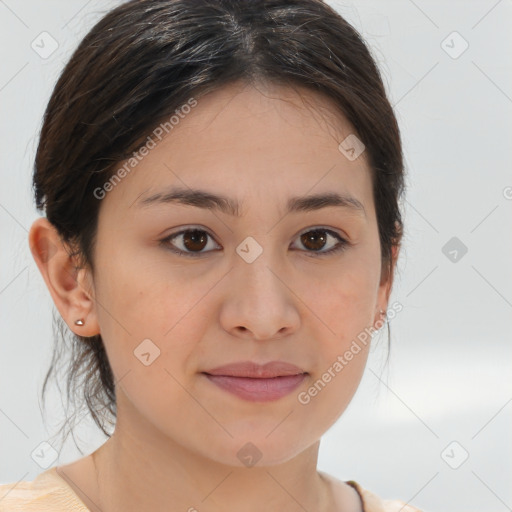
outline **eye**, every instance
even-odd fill
[[[304,232],[300,235],[300,242],[306,247],[312,249],[309,255],[315,257],[322,256],[339,252],[345,249],[350,243],[335,232],[325,228],[315,228],[315,229]],[[338,240],[338,243],[336,244],[328,250],[320,251],[326,246],[328,238]]]
[[[208,245],[208,239],[214,239],[206,230],[194,228],[195,229],[187,229],[170,235],[160,241],[165,247],[180,256],[197,257],[203,254],[212,251],[203,251]],[[317,257],[342,251],[351,244],[335,232],[325,228],[316,228],[302,233],[300,236],[300,241],[308,250],[310,256]],[[335,245],[328,250],[322,250],[326,245],[329,238],[339,241]],[[177,243],[172,241],[177,239]]]
[[[200,256],[203,252],[199,252],[207,246],[208,237],[214,239],[207,231],[200,229],[187,229],[171,235],[161,240],[161,243],[165,245],[171,251],[181,256],[186,256],[195,257]],[[170,240],[179,239],[178,245],[181,245],[185,250],[176,246]]]

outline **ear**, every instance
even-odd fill
[[[70,256],[55,227],[45,217],[39,217],[32,225],[29,234],[29,246],[35,261],[45,281],[54,302],[62,317],[69,327],[75,334],[87,337],[99,334],[99,328],[96,311],[92,275],[88,269],[76,269],[78,258]],[[74,324],[77,319],[82,319],[85,325],[81,326]]]
[[[387,311],[389,298],[394,278],[396,265],[399,256],[400,244],[396,245],[392,245],[391,252],[391,263],[390,268],[383,269],[381,273],[381,280],[379,285],[376,315],[376,319],[380,319],[382,315],[378,312],[381,310]]]

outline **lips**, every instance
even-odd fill
[[[219,388],[247,401],[258,402],[274,401],[289,394],[303,382],[308,373],[295,365],[280,361],[275,361],[262,365],[249,361],[225,365],[202,373],[206,376],[208,380]]]
[[[203,372],[210,375],[218,375],[235,377],[258,378],[272,378],[276,377],[297,375],[307,373],[302,369],[295,365],[281,361],[273,361],[263,365],[250,361],[243,361],[222,366]]]

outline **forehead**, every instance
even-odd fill
[[[342,114],[338,112],[335,103],[327,97],[298,86],[290,87],[269,83],[259,83],[252,85],[241,82],[236,82],[200,98],[197,107],[180,122],[180,135],[184,137],[191,135],[200,136],[202,131],[208,132],[208,138],[218,143],[228,143],[227,136],[248,142],[250,137],[256,146],[258,142],[266,142],[267,147],[281,146],[283,150],[296,141],[311,136],[319,140],[311,140],[310,149],[315,150],[320,139],[329,137],[334,145],[339,138],[355,131]],[[172,137],[169,133],[168,142],[172,144]],[[279,142],[273,138],[279,134]],[[243,128],[243,132],[238,132],[239,128]]]
[[[365,153],[351,162],[338,148],[340,142],[353,133],[354,129],[338,111],[330,99],[304,89],[265,84],[254,86],[236,82],[197,99],[195,105],[174,118],[172,127],[137,164],[114,190],[107,194],[106,202],[122,203],[124,208],[129,208],[143,198],[171,185],[204,189],[243,199],[250,194],[267,200],[285,201],[287,196],[297,196],[312,192],[339,191],[358,196],[366,203],[369,199],[371,181]]]

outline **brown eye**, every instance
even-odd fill
[[[307,248],[309,253],[313,256],[322,256],[340,251],[346,248],[346,246],[350,245],[348,241],[347,241],[336,233],[327,229],[320,228],[318,229],[310,230],[300,235],[300,241],[303,246]],[[338,240],[338,244],[335,245],[327,250],[322,250],[328,243],[329,238],[333,238]]]
[[[325,245],[327,241],[327,237],[325,234],[325,230],[316,230],[314,231],[310,231],[301,235],[301,241],[304,245],[306,247],[311,250],[316,251],[321,250]]]
[[[198,229],[187,229],[171,235],[160,241],[172,251],[180,255],[193,256],[191,257],[198,256],[206,252],[211,252],[209,251],[203,251],[208,245],[209,238],[213,239],[210,234],[204,230]],[[177,242],[172,242],[173,240],[177,240]]]
[[[201,251],[206,246],[208,235],[203,232],[196,230],[192,231],[188,231],[183,234],[183,243],[187,250],[194,251]]]

